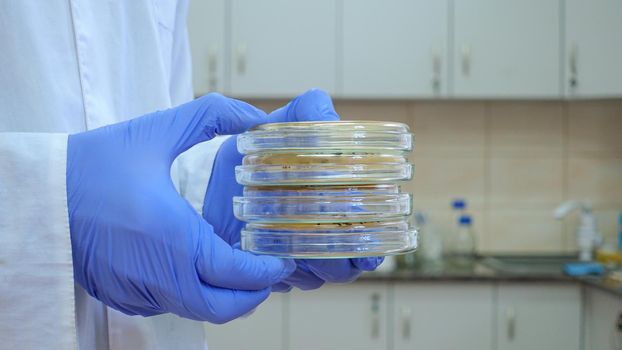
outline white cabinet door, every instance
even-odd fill
[[[344,0],[343,17],[342,73],[343,87],[341,94],[346,97],[363,97],[384,98],[445,96],[447,92],[448,42],[448,1],[406,0]]]
[[[492,349],[493,343],[493,284],[481,283],[476,284],[435,282],[435,283],[399,284],[395,285],[395,295],[393,307],[393,337],[395,350],[425,349],[430,350],[471,349],[483,350]]]
[[[218,325],[206,323],[205,328],[207,339],[209,350],[228,350],[232,349],[241,350],[275,350],[284,349],[285,309],[285,303],[287,295],[277,293],[273,293],[270,297],[255,310],[256,311],[247,317],[239,318],[223,325]]]
[[[471,0],[469,1],[454,1],[454,23],[453,27],[454,45],[454,93],[455,97],[532,98],[555,98],[561,96],[560,61],[560,15],[559,0]]]
[[[320,289],[306,292],[298,291],[291,293],[289,318],[289,349],[296,350],[340,349],[374,350],[387,349],[387,285],[379,282],[373,283],[357,282],[349,285],[334,285],[324,286]]]
[[[203,1],[190,1],[188,20],[188,31],[192,56],[193,82],[194,92],[197,96],[205,94],[209,92],[225,92],[225,69],[224,69],[226,45],[225,44],[225,0],[207,0]]]
[[[575,97],[607,97],[622,96],[622,0],[566,0],[566,16],[565,35],[566,39],[564,63],[566,71],[565,80],[565,90],[568,96]]]
[[[503,284],[498,287],[497,324],[497,338],[499,350],[523,349],[540,350],[579,350],[581,335],[581,293],[578,284],[558,284]]]
[[[231,93],[236,96],[245,97],[291,97],[313,87],[322,88],[330,92],[334,91],[336,74],[336,3],[332,0],[317,0],[313,1],[297,0],[231,0]]]
[[[613,294],[588,287],[585,291],[585,344],[584,348],[587,350],[595,349],[602,350],[615,350],[614,343],[622,344],[622,333],[617,328],[617,323],[622,315],[622,297],[613,295]]]

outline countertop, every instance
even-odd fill
[[[579,283],[583,285],[600,289],[622,297],[622,283],[604,276],[569,277],[561,271],[551,271],[531,270],[527,267],[519,273],[500,270],[490,267],[482,259],[468,264],[457,264],[450,261],[444,261],[440,264],[424,264],[420,263],[407,268],[403,267],[390,271],[377,271],[364,273],[360,278],[361,281],[404,282],[562,282]]]

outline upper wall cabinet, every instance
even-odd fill
[[[444,0],[439,1],[419,0],[343,0],[342,80],[343,84],[341,94],[346,97],[401,98],[446,96],[448,89],[447,69],[448,65],[448,2]]]
[[[316,0],[312,1],[296,0],[231,0],[231,91],[234,95],[244,97],[289,97],[312,87],[322,88],[331,92],[335,91],[336,67],[336,3],[332,0]]]
[[[622,96],[622,0],[566,0],[565,51],[565,90],[568,97],[607,97]]]
[[[188,19],[188,27],[190,44],[192,53],[193,69],[193,85],[195,95],[202,95],[206,93],[216,91],[221,92],[225,92],[225,71],[224,66],[226,54],[225,31],[225,0],[211,0],[207,1],[190,1],[190,5]]]
[[[471,0],[469,1],[455,1],[453,30],[454,42],[453,68],[454,74],[454,84],[453,95],[457,97],[540,98],[557,98],[561,96],[560,61],[560,15],[559,0]]]

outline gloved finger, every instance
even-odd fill
[[[352,263],[358,268],[361,270],[366,271],[372,271],[376,269],[377,267],[381,265],[384,260],[384,257],[369,257],[367,258],[356,258],[352,259]]]
[[[284,283],[293,287],[296,287],[302,290],[311,290],[319,288],[325,283],[325,281],[313,273],[306,265],[305,260],[296,260],[297,269],[291,275],[283,280],[283,284]]]
[[[209,287],[205,286],[203,290],[203,302],[199,305],[192,305],[190,306],[197,319],[213,323],[220,324],[224,323],[245,315],[252,311],[270,296],[270,288],[265,288],[260,290],[254,291],[237,290]]]
[[[209,140],[218,135],[238,134],[256,125],[266,122],[266,113],[255,107],[245,102],[227,97],[216,93],[211,93],[175,108],[175,117],[171,118],[169,113],[155,113],[149,116],[153,119],[154,127],[163,132],[166,137],[162,137],[163,144],[166,140],[173,159],[197,143]]]
[[[270,287],[290,275],[297,268],[292,260],[278,258],[265,255],[259,256],[233,248],[212,232],[208,224],[203,222],[210,230],[203,237],[196,265],[197,272],[202,281],[213,286],[231,289],[250,290],[257,290]]]
[[[283,282],[279,282],[271,287],[271,291],[273,292],[286,293],[290,292],[293,288],[294,287]]]
[[[235,135],[227,139],[220,147],[216,155],[208,186],[207,186],[203,203],[202,215],[205,220],[213,226],[215,232],[229,244],[239,242],[241,230],[245,224],[233,216],[233,196],[241,196],[244,188],[235,181],[235,166],[241,164],[243,156],[237,151],[236,143],[237,139]]]
[[[353,281],[360,275],[362,271],[352,263],[352,259],[318,259],[316,260],[306,260],[305,262],[310,271],[320,278],[328,282],[337,283],[344,283]]]
[[[325,91],[318,89],[312,89],[295,98],[286,105],[274,111],[268,115],[268,122],[285,122],[308,121],[328,121],[340,119],[334,108],[331,97]]]

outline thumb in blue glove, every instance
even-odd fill
[[[98,129],[68,136],[67,193],[75,280],[91,295],[109,306],[127,314],[147,316],[169,312],[191,319],[222,323],[248,313],[268,297],[272,286],[291,274],[295,267],[291,261],[265,256],[256,256],[233,248],[213,231],[213,227],[203,220],[177,192],[170,177],[170,165],[178,155],[197,143],[208,140],[219,134],[236,134],[265,121],[265,113],[245,103],[215,94],[211,94],[180,106]]]
[[[236,137],[231,137],[223,143],[217,154],[212,173],[205,197],[203,211],[204,218],[216,228],[216,232],[230,244],[239,243],[241,230],[245,224],[233,216],[232,197],[242,195],[243,187],[235,182],[235,166],[241,164],[243,156],[236,150]],[[372,258],[312,260],[296,260],[297,266],[296,271],[282,282],[273,286],[273,291],[287,291],[294,287],[302,289],[313,289],[318,288],[326,282],[333,282],[340,283],[353,281],[364,271],[372,271],[382,263],[383,258],[379,257]],[[312,89],[297,97],[289,103],[271,113],[267,118],[267,122],[324,121],[338,120],[339,117],[334,108],[330,96],[322,90]]]

